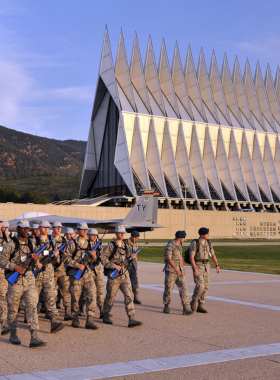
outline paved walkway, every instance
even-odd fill
[[[162,264],[140,262],[139,267],[139,276],[141,285],[140,294],[142,305],[136,305],[136,318],[143,321],[144,325],[138,328],[128,329],[122,294],[118,292],[112,312],[114,325],[109,326],[96,319],[100,329],[95,331],[72,328],[70,322],[66,322],[66,328],[56,334],[49,334],[50,324],[40,314],[40,335],[48,342],[47,346],[40,349],[28,349],[30,336],[21,314],[19,318],[19,335],[22,340],[22,346],[12,346],[6,336],[0,337],[0,380],[30,380],[34,379],[57,380],[79,380],[103,378],[111,378],[131,380],[138,379],[221,379],[279,379],[280,367],[280,276],[222,270],[219,275],[212,269],[210,289],[205,305],[209,313],[183,316],[177,288],[173,291],[171,305],[172,314],[168,315],[162,313],[162,299],[164,276]],[[191,269],[186,266],[186,276],[190,296],[194,287]],[[81,323],[85,325],[85,318],[81,318]],[[61,320],[63,314],[60,310]]]
[[[212,242],[213,246],[250,246],[254,245],[258,246],[269,245],[276,245],[280,246],[280,243],[276,242]],[[167,245],[167,242],[163,243],[157,243],[151,242],[150,241],[149,246],[163,246]],[[185,243],[182,245],[186,246],[190,245],[190,243]]]

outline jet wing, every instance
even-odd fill
[[[56,221],[60,221],[63,226],[62,233],[68,227],[76,228],[77,224],[81,222],[86,222],[90,228],[96,228],[99,233],[105,232],[107,229],[110,234],[114,232],[116,226],[121,224],[125,226],[128,232],[135,230],[141,232],[154,230],[156,228],[163,228],[165,227],[157,224],[157,212],[155,212],[157,208],[158,198],[153,196],[154,191],[150,190],[144,190],[140,198],[132,208],[125,219],[98,220],[68,217],[37,212],[28,212],[15,219],[10,220],[10,230],[15,231],[19,220],[28,220],[30,224],[37,223],[39,224],[41,220],[47,220],[52,224]]]

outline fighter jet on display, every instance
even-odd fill
[[[125,219],[99,220],[76,218],[62,216],[38,212],[28,212],[15,219],[10,220],[10,230],[16,231],[17,222],[22,219],[28,220],[31,226],[34,223],[38,223],[42,220],[48,220],[51,224],[56,221],[60,221],[64,227],[62,230],[63,233],[65,228],[70,227],[76,227],[77,224],[82,221],[87,223],[90,228],[96,228],[100,234],[108,230],[109,233],[113,233],[117,225],[125,225],[128,232],[135,230],[140,232],[151,231],[155,228],[164,228],[164,226],[158,225],[157,222],[158,194],[154,194],[154,190],[144,190],[140,198],[128,214]]]

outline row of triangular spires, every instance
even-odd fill
[[[118,107],[124,111],[144,113],[186,120],[203,121],[212,124],[225,125],[275,133],[280,132],[280,71],[278,67],[274,83],[269,65],[268,64],[264,81],[263,79],[259,63],[257,65],[254,79],[247,59],[243,76],[236,56],[233,72],[231,76],[226,54],[223,61],[222,70],[220,75],[214,51],[212,56],[209,73],[208,72],[203,52],[201,48],[197,70],[196,71],[191,51],[189,45],[184,71],[182,64],[178,46],[176,42],[171,70],[170,68],[164,40],[162,44],[159,62],[157,67],[150,36],[149,38],[145,62],[143,67],[136,33],[134,40],[130,65],[129,67],[122,32],[120,34],[116,63],[114,67],[107,28],[105,34],[100,69],[100,75],[115,101]]]

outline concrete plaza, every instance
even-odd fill
[[[143,305],[136,305],[135,317],[145,323],[142,327],[127,329],[128,319],[125,312],[122,293],[118,293],[112,312],[114,325],[109,326],[96,319],[100,329],[96,331],[72,328],[70,321],[64,330],[56,334],[49,334],[50,324],[40,314],[40,336],[49,343],[46,347],[39,349],[28,348],[30,336],[27,326],[23,324],[23,314],[19,318],[19,335],[22,340],[22,346],[12,346],[7,336],[0,337],[0,380],[50,379],[80,380],[111,377],[121,379],[280,379],[280,276],[229,271],[222,271],[219,275],[212,269],[210,291],[205,306],[210,313],[183,316],[179,295],[175,286],[170,307],[173,314],[167,315],[162,313],[162,301],[164,274],[162,264],[143,263],[139,264],[139,276],[141,285],[140,294]],[[189,293],[192,293],[194,286],[190,267],[185,267]],[[81,318],[82,324],[85,325],[85,318]],[[60,310],[61,320],[63,314]]]

